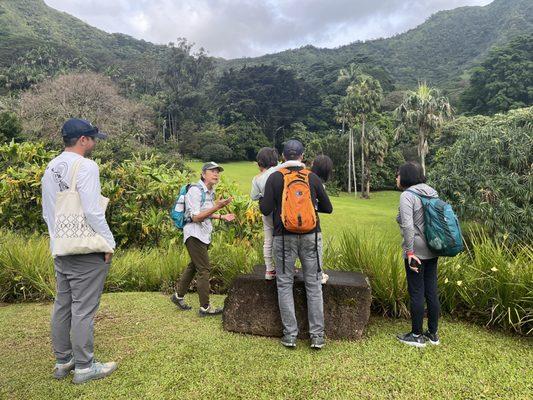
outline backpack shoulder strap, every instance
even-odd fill
[[[191,187],[198,187],[201,192],[201,205],[202,207],[205,203],[206,199],[206,193],[201,185],[194,183],[195,184],[190,184],[187,190],[187,192],[190,188]]]

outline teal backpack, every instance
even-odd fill
[[[424,232],[427,244],[431,251],[440,256],[447,256],[452,257],[463,251],[463,238],[458,220],[450,204],[436,197],[425,196],[410,190],[406,190],[421,199],[424,211],[425,232]]]
[[[193,186],[199,187],[201,191],[202,195],[201,200],[201,206],[203,206],[205,202],[206,198],[206,194],[200,185],[194,184],[186,184],[181,187],[180,191],[176,200],[171,210],[170,215],[171,218],[178,229],[183,229],[184,226],[191,221],[189,217],[186,217],[185,197],[189,189]]]

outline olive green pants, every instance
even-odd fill
[[[177,292],[178,296],[182,297],[186,294],[193,279],[196,275],[197,287],[197,291],[199,296],[200,306],[206,307],[209,303],[210,284],[209,280],[211,267],[209,260],[208,251],[209,245],[204,243],[195,237],[189,237],[185,244],[191,259],[191,261],[183,273],[178,284]]]

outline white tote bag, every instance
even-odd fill
[[[79,169],[84,159],[82,158],[74,163],[72,173],[71,184],[69,190],[57,193],[55,213],[55,232],[52,252],[54,256],[74,255],[81,254],[97,253],[101,252],[106,253],[113,253],[113,250],[102,236],[95,232],[87,222],[86,218],[83,211],[79,194],[76,189],[77,177]],[[101,196],[100,205],[105,213],[109,200],[108,198]]]

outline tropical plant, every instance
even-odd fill
[[[442,96],[438,90],[429,86],[425,83],[420,83],[416,91],[408,91],[402,103],[394,112],[395,116],[399,122],[397,130],[397,139],[410,128],[418,130],[418,141],[417,150],[424,173],[426,169],[425,159],[429,149],[428,142],[441,127],[444,121],[452,117],[452,108],[447,98]]]
[[[438,152],[430,172],[429,177],[432,185],[437,188],[442,197],[452,202],[461,219],[475,221],[482,225],[492,234],[501,239],[508,235],[512,241],[533,242],[533,196],[533,138],[530,127],[526,126],[501,125],[497,122],[480,128],[461,137],[451,147],[442,149]]]
[[[361,126],[360,144],[361,152],[361,196],[366,198],[368,193],[365,193],[365,186],[369,186],[368,178],[365,175],[365,153],[364,151],[367,147],[365,133],[365,126],[369,115],[378,109],[382,96],[382,90],[379,81],[368,75],[363,74],[358,77],[357,81],[351,84],[347,89],[346,102],[346,106],[351,117],[359,122]]]

